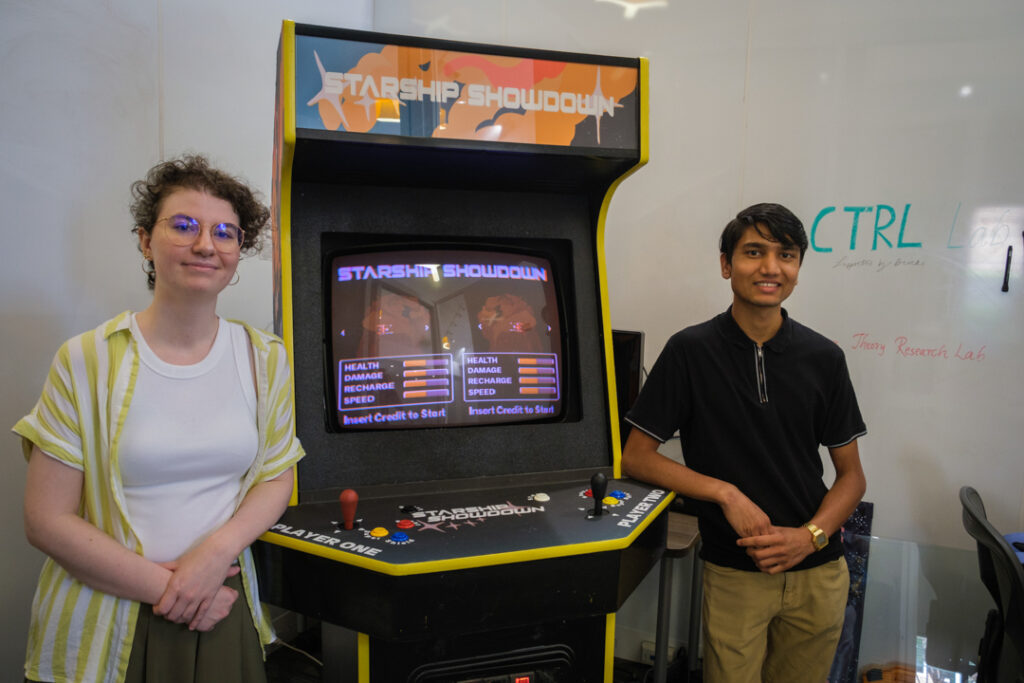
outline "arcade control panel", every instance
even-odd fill
[[[672,499],[668,492],[626,479],[610,480],[598,472],[589,481],[575,485],[563,483],[548,487],[538,484],[455,492],[432,492],[359,500],[358,493],[350,489],[343,491],[338,502],[307,503],[289,508],[278,522],[259,539],[267,543],[394,576],[399,576],[557,557],[625,548]]]

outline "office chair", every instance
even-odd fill
[[[1009,544],[988,521],[981,497],[973,487],[965,486],[960,489],[959,496],[963,509],[963,524],[968,533],[977,543],[981,580],[995,600],[998,609],[990,612],[981,646],[978,683],[1024,683],[1024,568]]]

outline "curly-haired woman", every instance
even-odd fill
[[[241,255],[257,250],[270,213],[243,182],[210,166],[203,157],[187,156],[159,164],[132,186],[132,215],[153,303],[138,313],[126,312],[64,343],[56,355],[36,407],[13,428],[21,436],[28,466],[25,500],[25,528],[29,541],[47,554],[34,599],[25,670],[27,681],[183,682],[264,680],[262,646],[274,637],[260,606],[250,544],[281,516],[292,491],[292,466],[304,453],[294,434],[289,363],[282,342],[270,334],[217,317],[217,295],[232,282]]]

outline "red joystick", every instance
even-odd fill
[[[344,529],[349,530],[353,529],[356,515],[356,511],[358,500],[358,495],[353,489],[346,489],[339,495],[339,501],[341,506]]]

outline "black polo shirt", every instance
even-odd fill
[[[730,309],[707,322],[682,330],[669,339],[625,420],[663,443],[679,431],[685,464],[697,472],[733,483],[765,512],[775,526],[799,527],[809,522],[827,492],[819,446],[835,447],[847,444],[866,433],[842,350],[833,342],[791,319],[783,308],[783,323],[778,333],[759,350],[733,319]],[[695,500],[703,546],[701,557],[718,565],[757,572],[757,568],[743,548],[736,546],[737,536],[717,504]],[[823,551],[810,554],[796,569],[806,569],[840,557],[842,551],[838,532]]]

